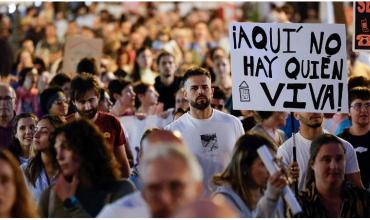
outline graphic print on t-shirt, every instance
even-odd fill
[[[203,148],[203,152],[212,152],[218,149],[219,148],[218,146],[216,133],[212,133],[214,134],[206,134],[200,135]]]

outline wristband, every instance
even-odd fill
[[[78,199],[74,196],[72,196],[70,197],[65,200],[64,199],[63,206],[68,209],[71,208],[75,207],[77,205],[78,201]]]

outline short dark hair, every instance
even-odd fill
[[[171,53],[167,51],[162,51],[162,53],[161,51],[157,57],[157,65],[161,64],[160,63],[160,60],[164,57],[169,56],[173,58],[174,59],[175,59],[174,55]]]
[[[190,77],[197,76],[205,76],[211,79],[211,75],[209,71],[207,69],[199,67],[195,66],[197,67],[192,67],[186,70],[184,74],[183,79],[184,84]]]
[[[86,57],[82,59],[81,59],[78,64],[77,67],[77,73],[79,74],[84,73],[88,73],[94,75],[99,75],[98,70],[95,58],[90,58]]]
[[[90,74],[84,73],[80,75],[77,75],[71,82],[71,100],[74,101],[78,100],[79,99],[88,91],[92,89],[93,89],[95,93],[98,97],[99,99],[100,91],[100,87],[98,81]]]
[[[122,90],[129,85],[131,85],[133,84],[129,81],[122,79],[117,79],[110,81],[108,85],[109,94],[114,104],[116,100],[113,95],[114,94],[116,93],[121,94]]]
[[[260,120],[265,120],[269,118],[274,112],[270,111],[259,111],[257,112],[258,116],[262,119]]]
[[[136,94],[135,102],[135,106],[138,108],[141,104],[141,102],[138,95],[145,95],[145,94],[151,85],[145,83],[139,82],[141,83],[137,83],[134,87],[134,91]]]
[[[63,90],[59,87],[52,87],[45,89],[40,95],[40,103],[41,109],[43,114],[48,114],[49,112],[49,110],[54,102],[58,96],[58,93],[61,92],[64,94]]]
[[[348,82],[348,90],[350,90],[355,87],[359,86],[370,87],[370,79],[367,78],[367,77],[355,75],[356,76],[353,76],[349,77]]]
[[[219,87],[218,86],[214,86],[213,88],[214,90],[213,95],[213,99],[219,99],[226,100],[226,95],[224,91]]]
[[[366,100],[370,100],[370,89],[366,87],[355,87],[349,91],[349,96],[348,94],[349,99],[349,103],[347,104],[351,105],[352,102],[356,99]]]
[[[51,80],[49,84],[50,87],[54,87],[54,86],[58,87],[62,87],[65,83],[67,83],[71,82],[71,79],[67,74],[63,73],[59,73],[55,75]]]

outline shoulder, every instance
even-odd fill
[[[165,130],[173,130],[182,126],[185,126],[186,125],[188,120],[189,120],[189,116],[187,115],[190,113],[186,113],[184,114],[176,120],[172,122],[165,127]]]

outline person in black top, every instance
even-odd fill
[[[175,58],[171,53],[164,51],[158,55],[157,61],[159,76],[156,77],[154,86],[160,96],[158,101],[164,103],[164,110],[175,107],[175,95],[180,86],[181,78],[175,76],[176,67]]]
[[[345,129],[343,133],[338,136],[346,140],[352,144],[356,152],[359,164],[361,174],[361,178],[365,188],[370,189],[370,169],[369,165],[370,155],[370,142],[369,144],[370,136],[370,89],[366,87],[356,87],[350,90],[349,95],[350,113],[352,124],[350,128]]]

